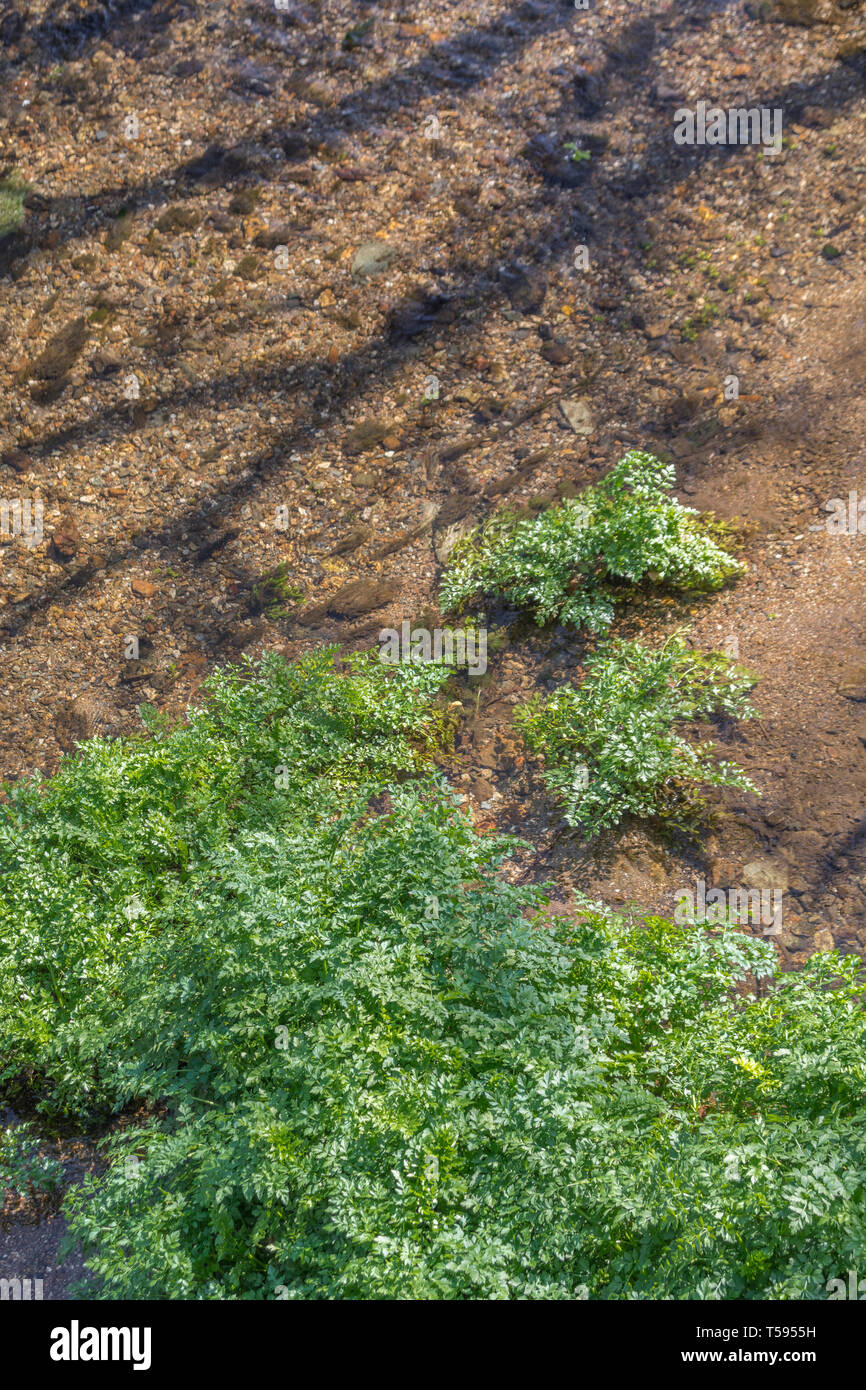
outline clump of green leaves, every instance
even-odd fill
[[[362,46],[367,36],[373,27],[374,20],[370,18],[359,23],[346,31],[342,43],[343,50],[352,51]]]
[[[256,614],[262,613],[272,622],[287,616],[291,610],[289,605],[300,601],[304,596],[304,591],[290,580],[287,562],[281,562],[276,568],[263,575],[252,587],[250,599],[250,611]]]
[[[536,697],[514,713],[529,749],[545,758],[545,784],[563,800],[567,823],[582,828],[587,839],[619,823],[626,814],[658,818],[684,827],[692,824],[700,808],[699,789],[710,786],[728,785],[757,790],[737,764],[716,759],[712,742],[690,743],[676,727],[718,712],[746,719],[755,713],[746,696],[756,677],[720,653],[700,654],[689,649],[677,634],[656,650],[635,642],[621,642],[602,647],[587,660],[587,675],[580,687],[565,685],[546,698]]]
[[[27,1123],[0,1127],[0,1195],[4,1189],[25,1194],[37,1191],[53,1191],[63,1182],[64,1171],[62,1164],[46,1152]]]
[[[0,181],[0,238],[18,230],[24,220],[24,199],[30,187],[17,170],[13,170],[9,175]]]
[[[687,341],[693,341],[698,337],[701,330],[714,322],[720,312],[719,307],[708,302],[694,315],[686,318],[682,323],[681,332],[683,339]]]
[[[743,572],[743,565],[724,550],[705,529],[696,510],[682,506],[669,495],[675,483],[675,469],[642,451],[629,451],[602,481],[527,520],[505,509],[457,544],[442,580],[439,598],[444,611],[454,611],[480,596],[497,596],[511,603],[532,608],[539,626],[554,620],[602,632],[612,622],[615,596],[614,581],[638,582],[645,578],[686,590],[712,591]]]
[[[188,723],[174,729],[155,710],[141,709],[147,732],[136,739],[83,742],[52,779],[11,784],[0,817],[0,1081],[36,1067],[46,1104],[61,1110],[104,1105],[112,1097],[94,1060],[103,1050],[98,999],[110,1011],[114,992],[123,994],[128,964],[180,894],[194,888],[221,846],[262,827],[279,834],[305,814],[313,819],[306,833],[317,835],[318,818],[332,814],[330,797],[349,798],[351,788],[378,785],[424,767],[445,718],[431,703],[450,672],[435,664],[384,666],[373,653],[348,658],[338,670],[336,648],[323,648],[290,665],[272,654],[257,671],[249,664],[221,670],[206,682],[207,703],[189,713]]]
[[[12,788],[0,811],[0,1079],[23,1067],[48,1104],[83,1117],[135,1103],[147,1119],[118,1131],[108,1148],[109,1167],[67,1197],[68,1245],[81,1241],[92,1277],[85,1294],[99,1299],[809,1299],[866,1255],[866,1031],[856,959],[822,955],[777,981],[773,946],[743,934],[619,916],[579,899],[573,920],[548,916],[544,888],[510,884],[499,870],[515,842],[478,833],[445,783],[425,768],[424,746],[436,737],[436,696],[446,670],[360,658],[339,666],[327,650],[289,666],[278,658],[216,674],[206,704],[174,729],[153,719],[140,738],[83,743],[50,781]]]
[[[866,1149],[863,1098],[865,1033],[855,962],[820,957],[804,972],[773,984],[776,957],[769,943],[730,931],[680,930],[663,921],[630,922],[587,904],[577,923],[526,914],[534,895],[495,878],[497,856],[431,788],[419,799],[414,788],[397,793],[390,815],[369,818],[354,836],[343,821],[325,831],[319,858],[269,837],[256,842],[252,865],[223,863],[223,886],[185,912],[183,930],[150,942],[125,986],[113,1032],[122,1087],[165,1096],[177,1117],[117,1137],[108,1174],[73,1196],[71,1240],[82,1239],[99,1297],[337,1299],[804,1298],[822,1296],[826,1280],[866,1251]],[[765,998],[747,990],[748,975],[764,976]]]

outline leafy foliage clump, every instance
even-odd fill
[[[52,1191],[59,1186],[63,1178],[63,1165],[46,1152],[32,1132],[31,1126],[26,1124],[0,1126],[0,1199],[5,1189],[17,1193],[31,1193],[37,1190]]]
[[[675,483],[674,468],[641,451],[629,451],[602,481],[527,520],[504,508],[487,523],[458,542],[442,580],[439,597],[444,611],[454,611],[481,595],[498,596],[516,605],[531,607],[539,625],[555,620],[599,632],[611,625],[615,596],[612,581],[636,583],[645,578],[681,589],[711,591],[743,572],[743,564],[726,552],[709,533],[695,510],[683,506],[669,495]]]
[[[176,898],[197,884],[212,856],[244,830],[279,833],[307,811],[315,828],[331,802],[317,799],[320,786],[332,797],[348,797],[350,789],[417,771],[426,761],[426,746],[436,741],[438,716],[430,701],[449,673],[435,665],[386,667],[372,655],[348,658],[348,676],[335,669],[335,649],[323,649],[290,666],[275,656],[259,670],[225,668],[208,681],[209,702],[190,712],[188,723],[170,733],[155,712],[142,711],[153,737],[111,742],[95,739],[81,745],[52,779],[10,786],[0,817],[0,1082],[36,1065],[48,1076],[54,1103],[80,1107],[83,1095],[105,1098],[96,1060],[102,1049],[94,1004],[123,992],[130,960],[164,917],[172,918]]]
[[[17,170],[13,170],[9,175],[0,180],[0,238],[17,231],[24,220],[24,200],[29,190],[29,185]]]
[[[634,925],[591,908],[580,925],[522,918],[533,893],[508,888],[492,876],[497,858],[446,801],[412,791],[336,853],[339,831],[326,839],[318,872],[271,839],[257,844],[254,882],[236,866],[224,881],[238,901],[219,895],[189,913],[171,954],[155,940],[137,962],[115,1028],[126,1091],[165,1095],[173,1116],[116,1140],[108,1177],[75,1198],[72,1238],[82,1238],[105,1297],[353,1299],[814,1297],[834,1270],[848,1268],[866,1248],[866,1132],[863,1125],[864,1027],[854,964],[821,960],[762,999],[733,993],[748,972],[771,973],[776,959],[767,943],[731,932],[714,938],[657,921]],[[431,879],[440,888],[437,917],[429,915]]]
[[[281,562],[276,568],[262,576],[252,587],[249,603],[250,611],[254,613],[264,613],[269,620],[276,621],[287,616],[291,610],[288,604],[302,600],[304,592],[289,580],[287,562]]]
[[[508,884],[499,869],[513,842],[479,834],[445,783],[424,768],[424,749],[436,736],[440,669],[357,660],[341,673],[329,652],[216,675],[207,705],[174,730],[151,719],[141,739],[83,744],[50,782],[14,789],[0,812],[0,1048],[6,1076],[23,1067],[51,1106],[83,1117],[136,1103],[145,1118],[116,1132],[107,1169],[68,1198],[69,1242],[82,1241],[96,1299],[334,1299],[809,1298],[866,1252],[865,1026],[854,962],[826,955],[776,982],[773,947],[743,934],[619,917],[581,899],[573,921],[547,916],[544,889]]]
[[[675,824],[688,825],[699,807],[698,790],[703,786],[731,785],[755,791],[754,785],[734,762],[715,759],[713,742],[691,744],[675,727],[717,713],[750,718],[755,712],[746,697],[756,678],[721,653],[700,654],[689,649],[677,634],[657,650],[626,642],[607,644],[587,659],[587,675],[580,687],[562,686],[547,697],[535,697],[514,713],[529,749],[545,758],[545,782],[563,800],[568,824],[582,827],[587,839],[619,823],[626,814],[664,819]]]

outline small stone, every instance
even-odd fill
[[[65,751],[70,752],[77,742],[108,732],[113,728],[112,715],[112,708],[102,696],[90,690],[75,698],[58,715],[55,737],[60,747]]]
[[[744,865],[741,871],[742,883],[744,887],[769,890],[774,889],[784,892],[788,888],[789,876],[788,866],[783,862],[766,857],[761,857]]]
[[[356,617],[383,607],[393,599],[400,590],[397,581],[360,579],[343,586],[326,603],[327,612],[338,617]]]
[[[645,331],[647,338],[654,340],[665,336],[670,330],[671,325],[669,320],[664,319],[654,321],[646,326]]]
[[[592,436],[595,428],[591,413],[589,399],[584,397],[573,399],[564,398],[558,403],[561,412],[575,434],[585,437]]]
[[[132,591],[139,596],[146,598],[152,598],[157,592],[157,586],[147,580],[139,578],[134,578],[131,585]]]
[[[350,457],[365,453],[382,444],[390,432],[388,426],[371,418],[360,422],[347,432],[343,444],[343,453]]]
[[[370,241],[361,245],[353,258],[351,272],[355,278],[366,278],[388,269],[395,259],[398,253],[396,248],[382,241]]]
[[[843,671],[837,687],[838,693],[850,700],[859,702],[866,701],[866,663],[858,663],[847,666]]]
[[[543,343],[541,355],[550,365],[563,366],[571,362],[573,355],[572,350],[565,344],[553,340]]]
[[[65,514],[61,518],[59,527],[52,537],[52,543],[55,554],[65,559],[72,558],[77,554],[81,544],[81,539],[74,517],[70,514]]]
[[[327,553],[333,557],[351,553],[361,547],[369,540],[371,533],[369,527],[361,526],[356,526]]]
[[[526,268],[518,263],[503,271],[504,288],[513,309],[525,314],[534,313],[541,309],[546,297],[548,284],[547,277],[543,271],[537,268]]]

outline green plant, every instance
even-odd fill
[[[251,612],[262,613],[271,621],[276,621],[288,615],[291,610],[287,605],[293,602],[299,602],[304,596],[304,591],[289,580],[287,562],[281,562],[275,569],[262,576],[252,587],[250,606]]]
[[[514,604],[533,608],[539,626],[554,619],[601,632],[611,623],[616,592],[610,587],[614,580],[636,583],[644,577],[682,589],[714,590],[743,571],[743,565],[721,548],[703,527],[697,513],[668,495],[675,484],[675,469],[644,452],[630,450],[602,481],[527,520],[503,508],[484,526],[458,542],[441,582],[440,601],[444,611],[458,611],[475,597],[497,595]]]
[[[536,697],[514,713],[529,749],[545,758],[545,782],[563,800],[567,823],[582,828],[587,839],[619,823],[624,816],[657,817],[682,826],[692,826],[700,806],[698,791],[702,786],[732,785],[756,790],[737,764],[715,760],[712,743],[691,744],[675,726],[719,712],[746,718],[755,713],[746,696],[756,678],[720,653],[702,654],[689,650],[678,634],[657,649],[620,641],[601,648],[587,660],[587,676],[579,688],[564,686],[545,698]]]
[[[0,181],[0,238],[18,230],[23,221],[24,211],[24,200],[30,187],[16,169]]]
[[[274,655],[260,668],[225,668],[204,684],[208,703],[190,713],[187,724],[175,729],[155,711],[142,707],[143,732],[136,738],[114,741],[90,740],[62,764],[54,778],[13,784],[0,813],[0,1039],[0,1083],[35,1066],[43,1076],[44,1104],[57,1109],[109,1103],[106,1076],[92,1072],[103,1044],[96,1023],[99,999],[110,1014],[114,992],[122,992],[130,959],[186,886],[195,884],[213,854],[244,829],[281,829],[315,799],[320,782],[331,796],[348,796],[348,788],[410,773],[422,765],[444,719],[430,702],[450,672],[436,665],[386,667],[375,655],[348,658],[345,675],[335,668],[336,650],[325,648],[290,667]]]
[[[564,148],[568,153],[571,161],[578,163],[584,163],[591,160],[591,152],[582,148],[574,142],[566,142]]]
[[[684,339],[688,341],[694,341],[702,328],[706,327],[713,323],[720,313],[719,307],[711,303],[707,303],[694,315],[686,318],[681,325],[681,332]]]
[[[150,728],[139,739],[84,743],[50,781],[12,787],[0,811],[0,1049],[7,1077],[23,1067],[48,1104],[83,1116],[136,1101],[144,1119],[118,1131],[106,1150],[111,1164],[68,1197],[69,1245],[81,1240],[92,1277],[84,1293],[100,1299],[456,1299],[813,1298],[866,1252],[866,1034],[855,958],[816,956],[803,972],[778,978],[772,945],[739,933],[617,915],[579,898],[572,919],[549,916],[544,888],[510,884],[499,871],[514,842],[478,834],[446,785],[425,770],[424,746],[435,737],[441,670],[356,657],[339,668],[331,649],[289,666],[277,658],[217,674],[187,726]]]
[[[369,18],[346,31],[343,39],[342,46],[346,51],[351,51],[362,46],[363,42],[373,26],[374,20]]]
[[[70,1240],[83,1239],[101,1298],[488,1299],[814,1297],[851,1250],[864,1248],[863,1026],[854,965],[822,960],[759,1000],[744,987],[748,974],[772,978],[775,960],[769,944],[730,932],[679,931],[663,921],[632,922],[585,903],[575,924],[528,914],[534,894],[496,883],[495,862],[464,820],[429,792],[425,808],[412,791],[397,794],[391,816],[374,818],[309,880],[309,901],[292,900],[297,857],[261,840],[254,858],[258,888],[229,875],[239,902],[208,902],[188,917],[169,979],[164,948],[139,963],[119,1023],[140,1052],[126,1074],[166,1095],[177,1117],[117,1138],[108,1174],[76,1194]],[[385,859],[393,868],[386,883],[372,874]],[[444,874],[433,917],[429,887]]]
[[[18,1193],[32,1193],[37,1190],[55,1191],[63,1181],[64,1172],[62,1164],[44,1152],[30,1125],[19,1124],[0,1128],[0,1193],[5,1189]]]

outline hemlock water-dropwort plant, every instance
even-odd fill
[[[514,712],[528,748],[545,759],[544,781],[562,799],[567,824],[583,829],[587,839],[618,824],[624,816],[657,817],[685,827],[693,822],[699,807],[699,788],[724,785],[757,790],[736,763],[716,759],[712,742],[692,744],[675,727],[719,712],[745,719],[756,714],[746,695],[757,679],[720,652],[703,655],[688,649],[677,633],[658,649],[650,649],[638,642],[618,642],[603,646],[586,660],[587,676],[579,687],[565,685],[546,697],[536,697]]]
[[[516,841],[480,832],[430,762],[437,740],[437,692],[448,670],[357,657],[339,667],[327,649],[289,665],[276,657],[211,676],[205,703],[175,727],[152,718],[140,737],[83,742],[52,779],[9,787],[0,812],[0,1102],[23,1080],[42,1108],[88,1120],[127,1111],[106,1149],[108,1168],[69,1191],[67,1249],[80,1240],[90,1277],[84,1295],[98,1299],[799,1299],[824,1296],[829,1276],[866,1260],[866,1032],[858,958],[818,953],[802,971],[779,975],[774,948],[740,932],[620,915],[580,898],[570,919],[550,914],[544,886],[512,884],[500,870]]]
[[[669,495],[675,484],[675,468],[642,451],[629,451],[602,481],[528,519],[503,509],[457,544],[441,580],[440,599],[443,611],[458,611],[473,600],[492,596],[532,610],[539,626],[555,620],[598,632],[605,630],[613,620],[616,580],[634,584],[645,578],[683,590],[714,591],[744,571],[744,565],[719,546],[694,509],[685,507]]]
[[[56,1158],[45,1152],[29,1123],[0,1126],[0,1194],[6,1189],[18,1193],[26,1193],[36,1191],[54,1191],[62,1182],[64,1173],[63,1166]]]

